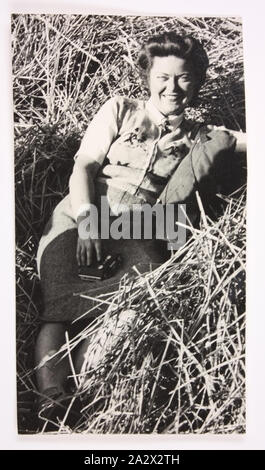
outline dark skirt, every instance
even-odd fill
[[[105,255],[120,253],[123,261],[117,273],[110,278],[105,280],[87,281],[81,280],[78,275],[78,267],[76,259],[77,229],[71,229],[65,231],[52,240],[46,247],[43,252],[40,263],[40,274],[43,299],[43,311],[41,315],[42,320],[48,322],[70,322],[79,318],[88,322],[108,309],[108,305],[97,298],[103,294],[111,293],[118,290],[121,278],[127,273],[133,274],[132,265],[136,266],[140,272],[147,272],[165,261],[170,255],[165,242],[158,240],[138,240],[128,239],[114,240],[108,239],[102,241]]]

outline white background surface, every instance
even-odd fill
[[[264,370],[265,352],[265,310],[263,305],[265,286],[264,226],[263,222],[264,212],[265,169],[264,162],[265,119],[264,114],[265,102],[264,98],[265,78],[264,56],[265,42],[264,36],[265,26],[262,1],[224,0],[217,2],[202,0],[186,0],[182,2],[171,0],[132,0],[128,1],[116,0],[82,0],[10,1],[2,0],[0,8],[1,34],[0,48],[1,70],[1,136],[0,199],[2,219],[1,224],[1,251],[0,276],[1,284],[0,375],[0,449],[178,449],[265,449],[265,374]],[[16,428],[16,382],[15,359],[15,303],[14,234],[13,139],[11,61],[10,34],[10,13],[62,13],[140,15],[209,16],[241,16],[243,20],[247,109],[248,161],[248,212],[247,321],[247,433],[242,436],[177,435],[109,436],[81,436],[77,435],[67,436],[18,436]]]

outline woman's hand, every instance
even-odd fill
[[[97,261],[100,261],[102,253],[101,246],[101,240],[99,239],[98,222],[98,218],[96,208],[94,205],[94,211],[91,205],[90,210],[85,210],[80,213],[77,219],[78,235],[76,255],[78,265],[89,265],[93,263],[93,259],[96,257]]]
[[[78,265],[91,265],[93,261],[94,256],[96,256],[97,262],[101,260],[102,253],[101,240],[99,239],[93,239],[89,238],[85,239],[78,237],[76,255]]]

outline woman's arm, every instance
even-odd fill
[[[94,202],[94,179],[98,170],[103,163],[111,145],[118,133],[118,111],[121,106],[123,101],[122,97],[113,97],[106,101],[93,118],[89,124],[83,138],[79,149],[74,158],[75,163],[69,184],[70,186],[70,198],[75,218],[77,218],[80,206]]]
[[[90,265],[93,260],[93,253],[95,249],[98,262],[101,258],[101,243],[99,239],[92,239],[86,231],[86,236],[84,239],[80,234],[80,224],[83,222],[90,221],[91,216],[90,207],[95,201],[95,191],[94,180],[97,172],[100,166],[98,162],[93,162],[84,164],[81,157],[75,164],[73,170],[69,183],[70,196],[70,200],[75,220],[77,221],[79,235],[78,240],[76,254],[77,261],[79,265]]]
[[[71,205],[74,217],[77,222],[79,235],[77,246],[77,260],[79,264],[91,264],[94,248],[99,261],[101,257],[101,245],[100,240],[90,239],[86,231],[86,239],[82,238],[81,229],[85,224],[79,225],[93,215],[90,212],[90,205],[95,202],[95,177],[99,169],[102,165],[107,154],[111,144],[115,139],[118,133],[118,110],[121,99],[118,97],[112,97],[99,110],[90,123],[83,138],[79,149],[75,156],[75,163],[69,183]]]
[[[246,137],[246,133],[232,130],[228,129],[229,133],[233,135],[236,139],[236,143],[235,152],[243,152],[245,153],[247,149]]]
[[[247,150],[247,145],[246,141],[247,141],[246,137],[246,133],[229,129],[224,126],[208,125],[207,124],[207,128],[211,131],[212,130],[222,130],[228,132],[236,138],[236,143],[235,152],[239,153],[244,152],[244,154]]]
[[[84,164],[80,158],[76,162],[73,168],[73,171],[69,181],[70,199],[74,217],[76,221],[81,214],[85,211],[89,209],[90,204],[94,204],[95,200],[95,191],[94,180],[97,172],[100,166],[99,163],[95,162]]]

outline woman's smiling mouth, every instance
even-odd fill
[[[164,96],[162,97],[170,101],[179,101],[183,98],[179,95],[169,94],[165,94],[161,95]]]

